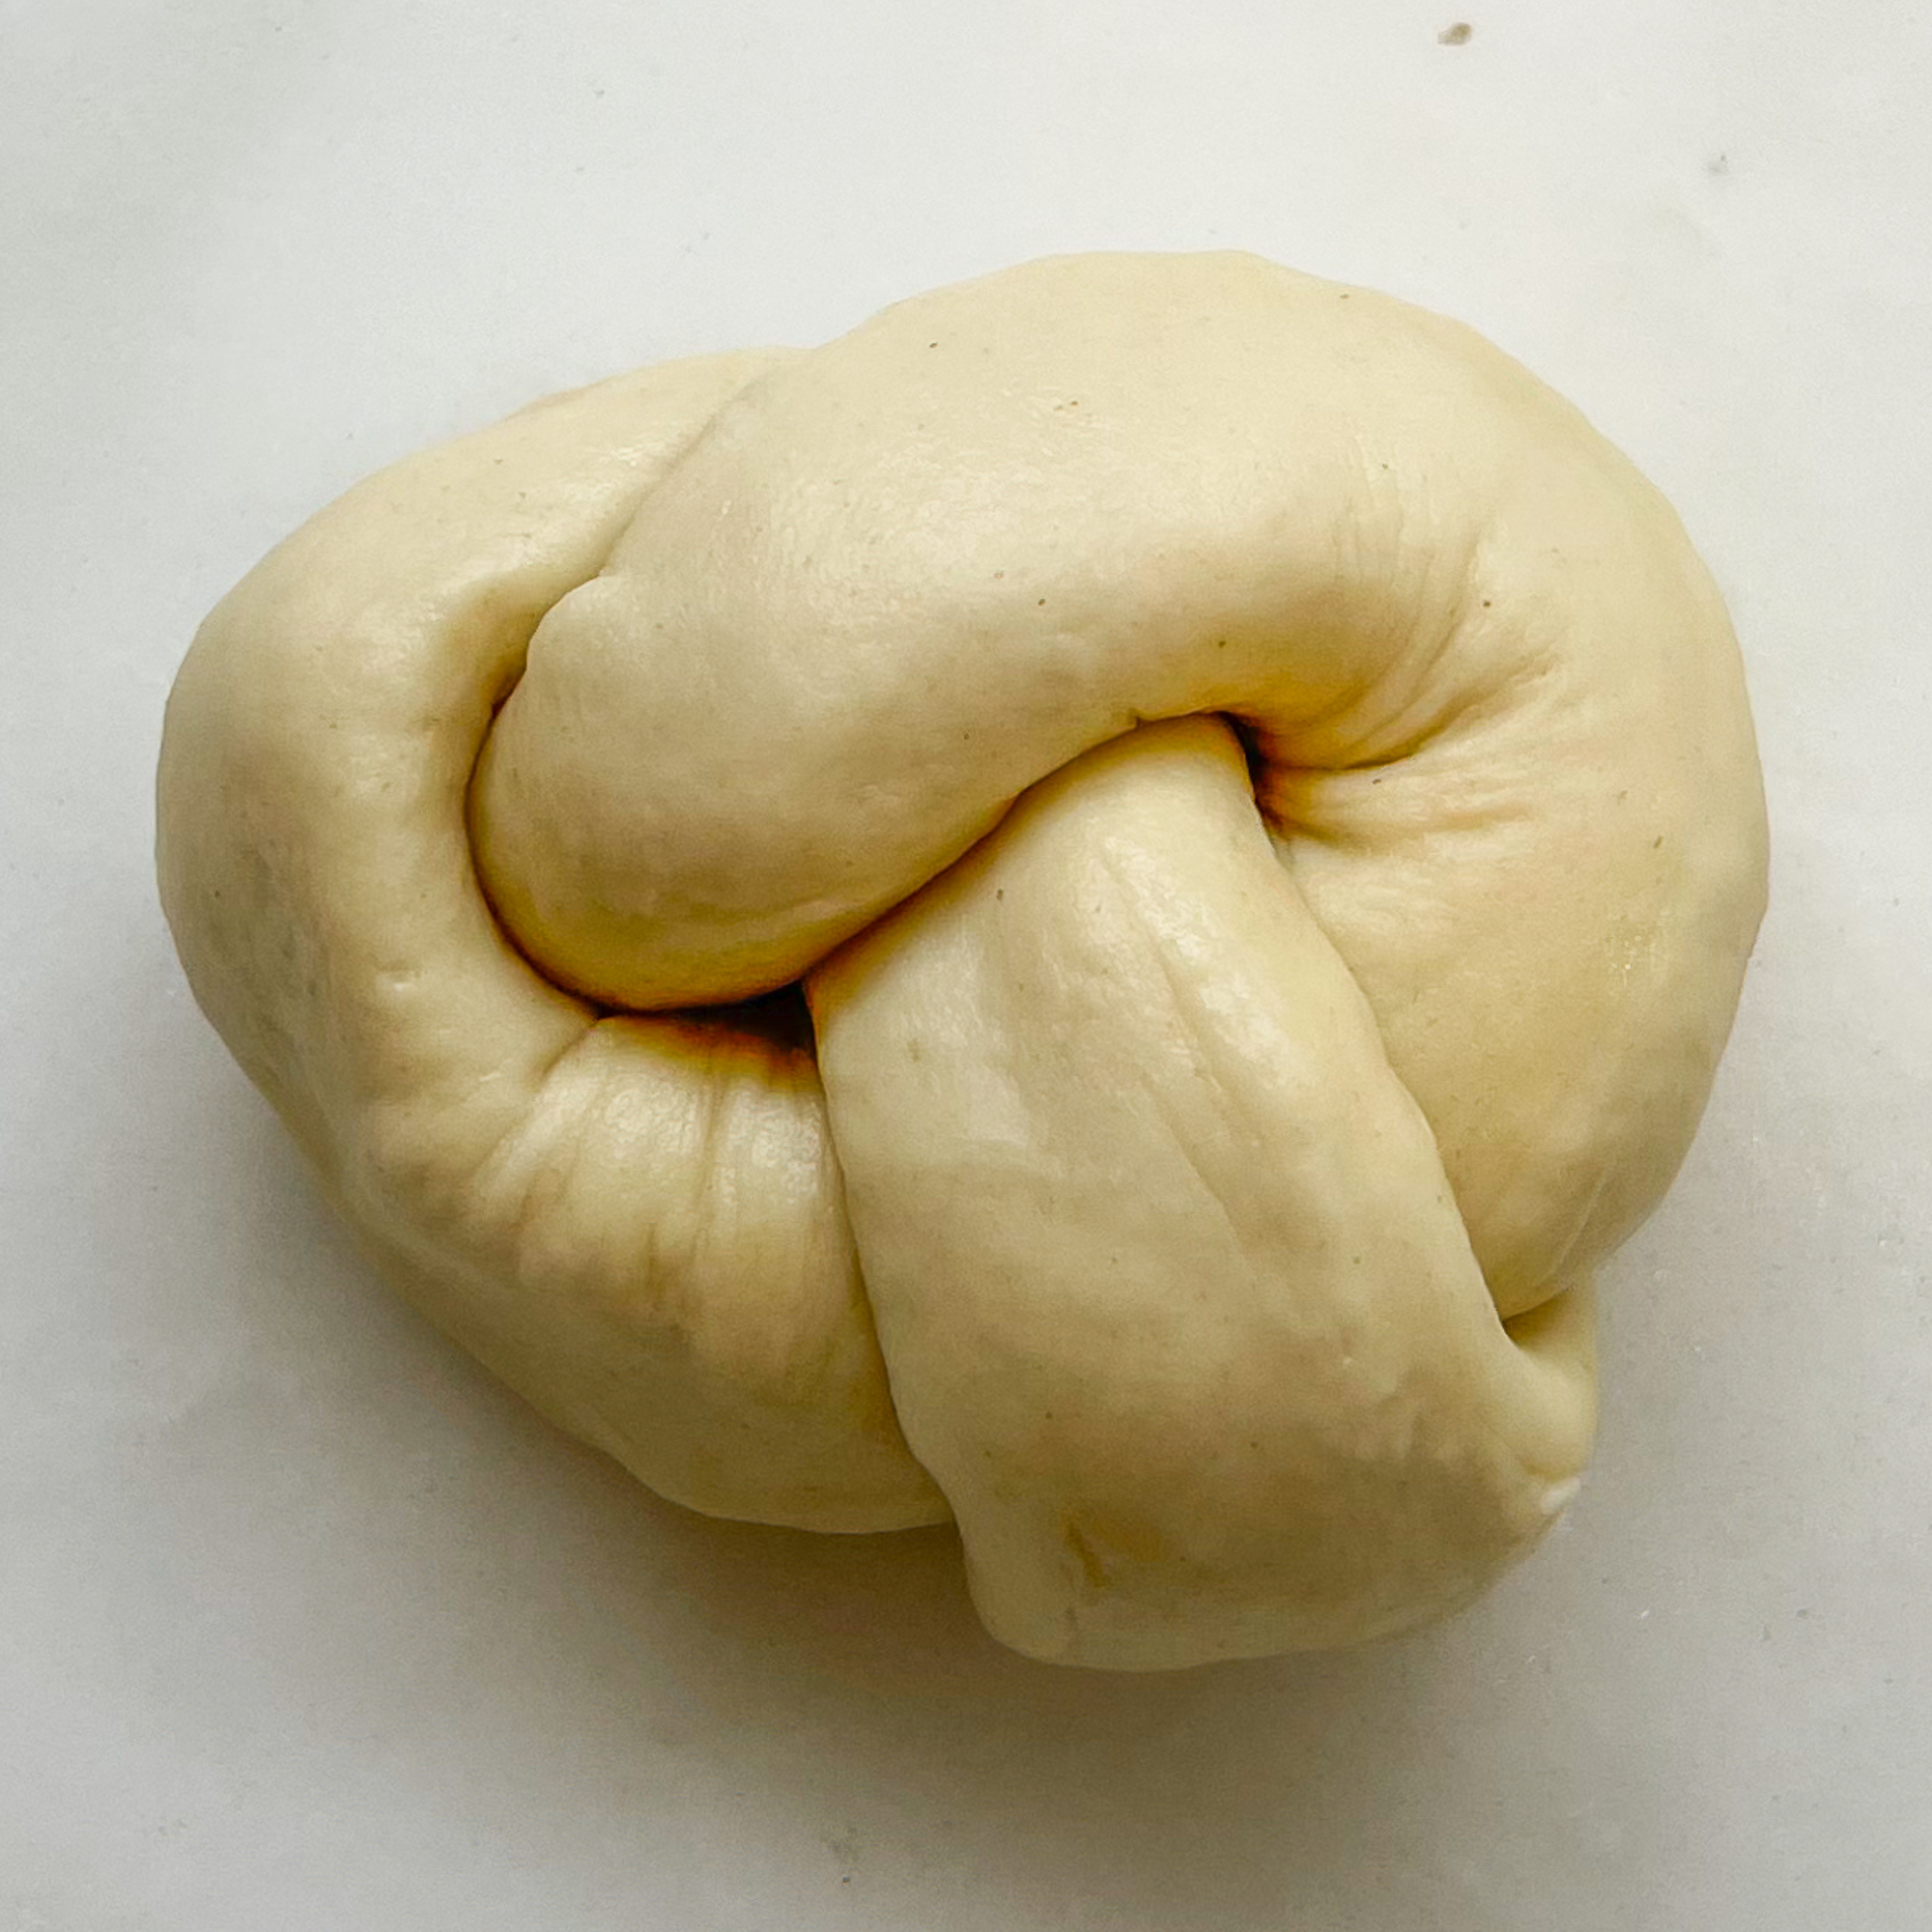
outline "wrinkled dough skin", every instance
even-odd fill
[[[561,397],[371,478],[278,548],[209,618],[170,699],[157,797],[162,898],[196,996],[390,1278],[533,1403],[664,1493],[703,1512],[839,1531],[957,1520],[976,1603],[994,1635],[1037,1658],[1142,1669],[1348,1642],[1396,1632],[1463,1605],[1534,1544],[1577,1488],[1594,1425],[1590,1275],[1662,1197],[1697,1125],[1764,904],[1764,807],[1738,655],[1719,599],[1668,507],[1571,409],[1482,339],[1435,316],[1237,255],[1049,260],[900,304],[829,346],[673,363]]]

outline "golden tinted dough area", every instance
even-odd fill
[[[1764,903],[1763,802],[1737,651],[1720,603],[1669,507],[1570,407],[1468,330],[1385,298],[1231,256],[1059,258],[910,300],[826,347],[671,363],[557,398],[366,481],[270,554],[203,626],[170,699],[157,795],[161,894],[195,995],[389,1277],[530,1401],[668,1497],[714,1514],[846,1532],[957,1520],[976,1603],[995,1636],[1042,1659],[1145,1669],[1371,1638],[1456,1608],[1528,1549],[1576,1490],[1593,1429],[1590,1273],[1662,1197],[1697,1125]]]

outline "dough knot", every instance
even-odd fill
[[[902,303],[831,345],[673,362],[567,394],[371,478],[279,547],[208,619],[170,700],[157,815],[162,895],[195,994],[390,1279],[532,1402],[668,1497],[712,1513],[841,1531],[956,1520],[979,1610],[1001,1639],[1043,1659],[1151,1668],[1383,1635],[1459,1606],[1532,1546],[1577,1488],[1593,1429],[1590,1276],[1668,1186],[1707,1096],[1764,900],[1763,802],[1737,651],[1720,601],[1668,506],[1571,408],[1469,330],[1395,301],[1234,255],[1044,261]]]

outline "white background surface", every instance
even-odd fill
[[[0,1932],[886,1927],[940,1932],[1074,1927],[1408,1932],[1913,1932],[1932,1922],[1932,928],[1928,575],[1932,28],[1906,5],[1467,2],[1468,43],[1441,45],[1449,4],[526,5],[11,0],[0,171],[6,579],[0,1215]],[[315,1203],[295,1154],[187,1001],[152,896],[149,785],[164,691],[196,619],[269,543],[367,469],[553,388],[673,353],[835,333],[895,296],[1049,249],[1236,243],[1461,314],[1571,393],[1676,499],[1729,594],[1750,662],[1777,838],[1774,905],[1719,1094],[1678,1190],[1607,1281],[1606,1412],[1594,1482],[1541,1557],[1460,1624],[1383,1651],[1135,1680],[1053,1672],[997,1653],[970,1620],[949,1537],[827,1542],[687,1519],[560,1440],[385,1295]]]

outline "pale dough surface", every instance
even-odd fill
[[[901,304],[830,346],[677,363],[561,397],[371,479],[288,540],[209,619],[170,703],[159,810],[162,895],[196,995],[391,1276],[544,1410],[676,1500],[718,1514],[850,1531],[957,1518],[977,1601],[995,1635],[1043,1658],[1143,1668],[1363,1638],[1454,1608],[1533,1544],[1575,1488],[1592,1435],[1589,1273],[1662,1196],[1701,1113],[1764,901],[1764,817],[1747,705],[1725,612],[1669,508],[1568,406],[1469,331],[1402,304],[1234,255],[1052,260]]]

